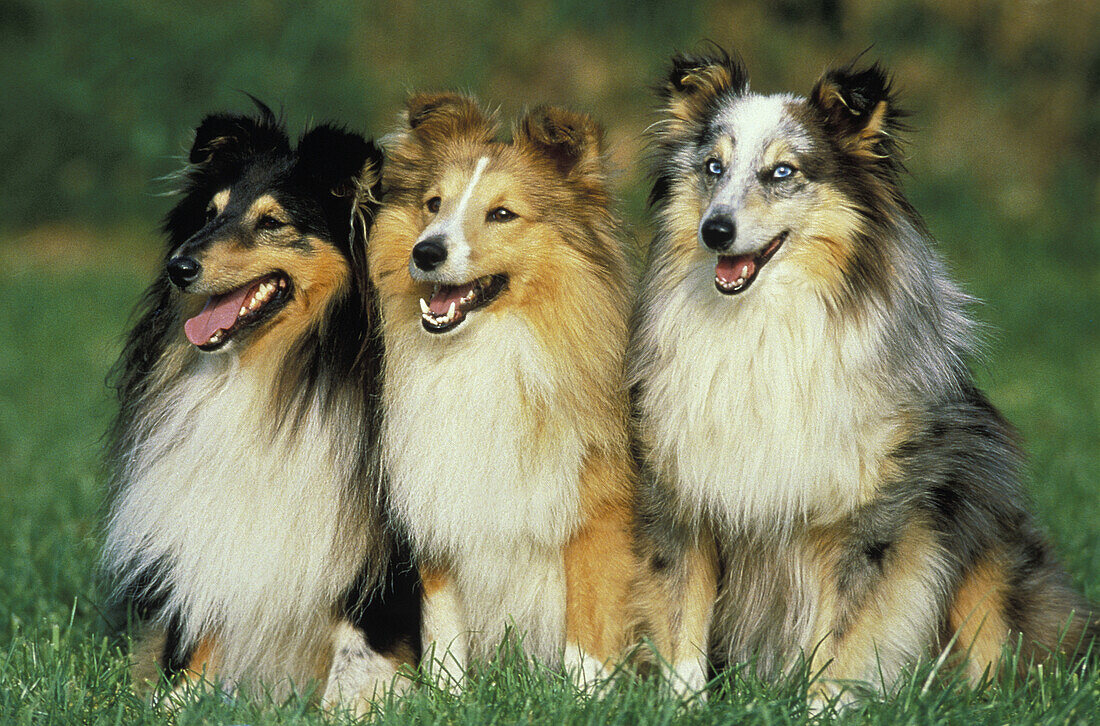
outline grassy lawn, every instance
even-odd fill
[[[113,407],[104,379],[148,271],[129,256],[32,264],[15,251],[0,263],[0,594],[0,723],[162,723],[166,718],[130,695],[125,666],[126,643],[113,640],[101,614],[102,594],[95,566],[104,485],[98,469],[100,441]],[[991,328],[988,358],[974,366],[980,382],[1019,429],[1031,458],[1031,486],[1036,508],[1080,588],[1100,600],[1100,330],[1100,280],[1095,225],[1086,209],[1076,209],[1077,228],[1067,233],[1074,210],[1049,210],[1048,221],[1023,226],[984,216],[982,201],[950,189],[922,188],[916,195],[958,276],[986,303],[975,311]],[[459,699],[422,688],[409,697],[383,706],[377,716],[380,723],[772,723],[1096,723],[1100,716],[1100,674],[1042,671],[1024,683],[1006,683],[975,692],[948,678],[932,679],[926,664],[893,697],[836,715],[810,718],[802,704],[803,680],[769,687],[735,673],[725,674],[707,702],[683,708],[650,685],[623,685],[599,698],[581,699],[558,678],[513,664],[484,671]],[[176,723],[340,723],[297,704],[274,708],[207,699],[177,715]]]

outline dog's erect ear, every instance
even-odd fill
[[[480,142],[490,142],[496,131],[495,123],[482,110],[473,98],[454,93],[416,93],[408,99],[403,117],[409,131],[419,139],[428,142],[458,136],[469,137]]]
[[[715,54],[706,56],[696,56],[681,54],[674,56],[664,84],[658,88],[659,95],[667,101],[669,111],[678,119],[688,121],[699,118],[713,100],[724,94],[736,95],[746,93],[748,86],[747,72],[739,59],[717,48]]]
[[[196,130],[189,158],[191,164],[204,164],[220,157],[239,157],[270,150],[286,150],[289,146],[289,140],[278,121],[266,106],[262,106],[259,119],[242,115],[218,114],[206,116]]]
[[[897,144],[892,132],[901,128],[900,120],[906,115],[896,105],[888,75],[877,63],[867,69],[855,70],[852,66],[827,71],[815,85],[810,95],[809,102],[842,150],[854,155],[875,159],[886,159],[895,153]]]
[[[353,196],[357,194],[363,181],[368,181],[367,191],[377,183],[374,179],[381,170],[382,152],[373,142],[367,140],[361,135],[333,125],[316,126],[301,137],[297,148],[298,162],[296,169],[309,182],[330,191],[337,196]]]
[[[578,176],[602,172],[603,137],[604,133],[602,127],[588,115],[553,106],[539,106],[527,113],[520,121],[514,135],[514,143],[518,147],[529,150],[552,161],[560,173],[566,176]]]

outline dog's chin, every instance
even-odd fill
[[[435,282],[427,298],[423,297],[419,299],[422,328],[435,336],[455,331],[462,327],[472,313],[493,303],[504,291],[508,285],[508,275],[501,273],[482,276],[466,283],[452,285]]]
[[[757,251],[738,255],[719,255],[715,267],[714,285],[720,294],[731,296],[745,292],[759,276],[763,268],[775,255],[789,236],[789,230],[784,230],[770,239],[768,243]]]
[[[222,354],[241,347],[250,336],[269,323],[294,297],[294,288],[289,276],[281,272],[274,272],[256,279],[245,285],[208,298],[202,311],[185,322],[185,334],[190,343],[201,352],[208,354]]]

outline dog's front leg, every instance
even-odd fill
[[[218,673],[217,640],[211,636],[201,638],[186,656],[181,669],[175,674],[168,674],[175,679],[174,685],[168,692],[156,691],[152,694],[151,701],[154,706],[165,708],[170,711],[178,710],[204,693],[220,693],[224,696],[232,696],[236,690],[236,684]]]
[[[591,689],[610,672],[625,655],[636,631],[636,623],[631,611],[632,585],[638,570],[637,559],[633,550],[629,498],[624,496],[619,500],[609,498],[592,507],[581,530],[567,544],[564,553],[566,592],[566,647],[563,665],[580,689]],[[591,491],[624,492],[623,482],[614,478],[625,475],[611,466],[590,467],[584,484]]]
[[[466,615],[453,573],[444,567],[422,566],[420,572],[423,587],[422,630],[423,651],[422,668],[431,682],[454,692],[460,689],[468,665],[469,637]]]
[[[689,527],[685,524],[673,522],[671,517],[652,518],[639,529],[639,549],[644,557],[643,568],[636,586],[637,602],[644,632],[652,641],[660,669],[674,691],[683,697],[694,696],[706,685],[708,665],[708,641],[718,589],[718,555],[715,540],[708,526]]]
[[[808,693],[811,710],[819,711],[832,702],[842,706],[864,694],[889,692],[896,684],[903,668],[933,654],[944,610],[946,556],[935,535],[921,522],[911,521],[894,541],[878,543],[870,553],[863,547],[842,547],[830,555],[829,535],[810,545],[819,550],[818,565],[821,585],[813,662],[815,671],[821,671]]]

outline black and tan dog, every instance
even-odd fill
[[[633,331],[631,366],[647,473],[640,511],[641,534],[650,570],[644,600],[656,642],[684,686],[701,687],[709,656],[715,666],[753,659],[764,675],[783,671],[804,655],[824,670],[819,699],[849,682],[892,686],[903,667],[947,651],[965,655],[972,678],[997,667],[1003,646],[1021,643],[1022,665],[1054,652],[1077,653],[1098,633],[1091,606],[1073,591],[1027,508],[1014,432],[973,384],[967,365],[975,341],[965,296],[947,276],[920,217],[905,199],[899,181],[899,112],[883,70],[846,68],[825,73],[808,97],[751,94],[742,65],[719,53],[713,57],[676,57],[663,90],[665,120],[654,128],[655,180],[652,197],[657,228]]]
[[[293,148],[283,126],[261,104],[259,116],[211,115],[199,126],[183,177],[182,198],[165,220],[168,248],[163,269],[147,293],[116,370],[120,411],[112,432],[110,457],[115,487],[104,558],[124,600],[133,605],[146,625],[134,671],[138,679],[156,677],[156,665],[183,686],[203,675],[228,692],[263,690],[276,697],[317,684],[325,702],[363,710],[375,691],[390,685],[399,663],[412,662],[418,603],[408,576],[383,598],[393,547],[383,522],[377,442],[381,354],[375,305],[366,276],[364,241],[381,163],[380,150],[360,136],[326,124],[312,129]],[[402,592],[406,607],[393,607]]]

